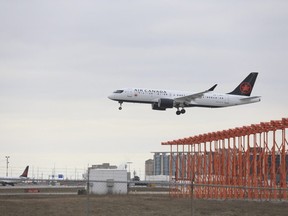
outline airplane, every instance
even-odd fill
[[[0,183],[4,186],[9,185],[13,186],[18,183],[20,183],[26,180],[28,180],[28,174],[29,166],[26,166],[26,167],[22,174],[18,177],[0,177]]]
[[[122,110],[122,106],[123,102],[142,103],[151,104],[153,110],[157,110],[164,111],[167,109],[175,107],[177,109],[176,114],[178,115],[186,113],[185,107],[203,107],[214,108],[234,106],[253,103],[261,101],[261,96],[250,96],[255,82],[259,72],[251,72],[234,90],[229,93],[218,93],[214,92],[215,87],[216,89],[217,84],[216,84],[207,90],[197,93],[193,93],[185,91],[163,90],[157,89],[135,88],[125,88],[119,89],[113,92],[108,98],[115,101],[118,101],[120,105],[119,110]]]

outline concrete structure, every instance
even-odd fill
[[[88,190],[90,194],[104,195],[105,194],[127,194],[127,172],[126,170],[106,169],[97,169],[89,168],[88,175],[89,175],[88,180]]]

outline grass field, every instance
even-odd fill
[[[171,198],[166,195],[143,195],[109,196],[63,195],[37,195],[12,195],[0,196],[0,215],[3,216],[75,216],[86,216],[91,215],[96,216],[149,216],[153,215],[162,216],[195,216],[199,215],[228,216],[238,216],[255,215],[264,216],[268,215],[283,216],[288,214],[288,202],[277,202],[237,201],[196,200],[177,198]]]

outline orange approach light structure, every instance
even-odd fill
[[[266,122],[226,130],[203,134],[186,138],[165,142],[161,145],[170,145],[170,195],[177,197],[213,198],[216,199],[260,199],[269,200],[274,199],[287,200],[288,168],[288,145],[286,135],[286,130],[288,127],[288,118],[283,118],[282,120]]]

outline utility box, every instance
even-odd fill
[[[127,172],[126,170],[106,169],[91,169],[91,167],[88,173],[89,173],[89,190],[90,194],[104,195],[107,194],[127,194],[128,189],[127,188]]]

